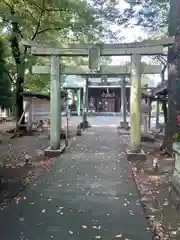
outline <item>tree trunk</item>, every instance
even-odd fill
[[[172,138],[175,133],[176,133],[177,129],[176,118],[177,102],[176,102],[178,98],[179,93],[176,79],[177,78],[176,65],[176,52],[177,50],[174,44],[174,46],[169,48],[168,55],[168,115],[167,122],[165,126],[165,135],[163,143],[162,148],[170,152],[172,151]]]
[[[22,74],[22,71],[24,71],[23,65],[21,66],[19,66],[23,69],[17,70],[17,76],[15,89],[15,93],[16,109],[16,117],[17,123],[21,117],[21,114],[22,116],[24,110],[23,101],[23,96],[21,94],[23,91],[24,78],[24,74]],[[24,117],[21,123],[23,124],[25,122],[25,118]]]
[[[24,82],[25,63],[25,59],[26,48],[23,54],[20,51],[19,42],[22,36],[17,22],[12,22],[12,32],[10,41],[11,43],[11,48],[13,56],[15,60],[17,71],[15,87],[15,98],[16,116],[16,121],[18,122],[23,112],[23,96],[20,94],[23,92]],[[24,117],[21,123],[24,123],[25,119]]]
[[[169,25],[169,29],[168,29],[170,37],[171,36],[175,36],[175,42],[172,47],[169,47],[168,54],[168,116],[167,123],[165,127],[165,134],[164,141],[162,147],[162,148],[167,150],[169,152],[173,151],[172,150],[172,139],[173,135],[179,131],[179,127],[176,121],[180,108],[180,93],[179,95],[180,89],[180,64],[179,60],[180,46],[180,37],[179,39],[180,33],[179,23],[180,9],[180,1],[178,0],[171,0],[170,3]]]
[[[164,117],[164,121],[165,125],[167,124],[168,112],[166,101],[162,101],[162,108]]]

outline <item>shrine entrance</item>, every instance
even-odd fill
[[[51,121],[50,142],[50,146],[47,152],[49,151],[57,153],[62,151],[60,139],[61,127],[61,111],[59,107],[61,103],[61,75],[79,75],[84,77],[83,98],[83,125],[87,120],[89,79],[90,77],[105,76],[131,76],[131,88],[130,105],[131,111],[130,122],[131,128],[130,147],[132,152],[136,152],[140,151],[141,145],[141,121],[140,117],[141,97],[141,74],[148,74],[161,73],[162,69],[161,65],[148,65],[141,61],[141,57],[144,56],[161,55],[164,51],[163,47],[168,47],[174,43],[174,37],[160,40],[150,40],[139,42],[120,44],[99,44],[95,45],[89,44],[75,44],[57,47],[41,45],[37,43],[29,41],[25,41],[21,42],[27,47],[30,47],[30,51],[32,55],[48,57],[51,56],[51,66],[36,66],[33,70],[34,73],[42,74],[51,74]],[[125,65],[118,66],[110,65],[100,65],[100,56],[131,56],[131,62]],[[62,66],[60,62],[62,56],[77,56],[75,57],[82,56],[88,57],[89,61],[89,66]],[[102,96],[101,101],[105,110],[109,109],[106,105],[107,99],[110,99],[110,111],[114,105],[112,98],[113,97]],[[123,103],[123,109],[126,109],[125,94],[125,82],[123,79],[122,84],[123,93],[122,95]],[[123,111],[123,118],[126,119],[126,111]]]
[[[114,92],[112,93],[110,93],[108,88],[104,91],[103,92],[100,96],[97,103],[97,111],[102,112],[115,112],[116,97]]]
[[[121,113],[122,116],[123,114],[123,101],[122,97],[123,97],[122,91],[122,87],[113,87],[109,86],[103,87],[93,87],[89,86],[88,93],[89,97],[88,95],[89,102],[88,109],[89,111],[105,113],[107,112],[112,113]],[[128,112],[130,111],[130,87],[126,87],[125,90],[125,97],[124,101],[126,101],[126,106],[127,106],[125,110]]]

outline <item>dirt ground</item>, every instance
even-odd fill
[[[136,183],[141,196],[141,202],[146,214],[148,220],[154,234],[154,239],[161,239],[165,240],[169,239],[176,240],[180,239],[180,217],[179,210],[180,200],[176,193],[171,185],[171,180],[173,171],[174,163],[172,157],[167,156],[163,156],[159,151],[160,143],[162,138],[158,138],[158,142],[144,144],[143,147],[147,155],[147,162],[142,162],[130,163],[132,167],[134,179]]]
[[[0,171],[0,207],[3,208],[12,198],[16,197],[19,192],[28,184],[40,175],[42,175],[44,171],[48,170],[54,159],[49,159],[44,156],[44,149],[48,147],[49,141],[49,137],[48,139],[49,132],[46,128],[42,130],[44,131],[36,132],[31,136],[25,136],[17,138],[10,139],[10,135],[5,132],[16,125],[12,122],[8,123],[0,123],[0,131],[2,142],[0,145],[0,160],[1,164]],[[76,126],[72,126],[71,123],[69,129],[70,136],[75,138],[76,130]],[[65,122],[63,122],[62,126],[65,127]],[[31,162],[26,164],[25,162]]]

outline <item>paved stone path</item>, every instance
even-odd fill
[[[106,125],[110,127],[113,126],[118,126],[120,125],[120,121],[123,121],[123,118],[120,116],[88,116],[88,118],[87,118],[91,126],[99,126]],[[70,118],[70,124],[78,125],[82,120],[82,117],[72,116]],[[156,121],[155,117],[152,117],[151,120],[151,128],[155,128],[156,122]],[[165,122],[164,121],[164,119],[161,115],[159,121],[161,123]],[[127,116],[127,121],[130,122],[130,118],[131,117]]]
[[[57,240],[89,240],[96,239],[111,240],[115,239],[132,240],[148,240],[152,239],[152,235],[147,229],[147,223],[139,203],[139,196],[131,176],[131,172],[123,153],[123,143],[126,139],[120,141],[115,128],[91,128],[82,136],[78,138],[78,142],[73,144],[65,154],[58,158],[52,166],[51,170],[47,172],[20,195],[25,198],[18,203],[14,200],[7,208],[0,212],[0,220],[1,226],[0,239],[5,240],[48,240],[52,239]]]

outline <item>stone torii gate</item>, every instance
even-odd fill
[[[87,66],[74,67],[70,66],[61,66],[61,74],[68,75],[75,75],[84,76],[85,80],[84,82],[85,82],[83,90],[84,91],[83,98],[83,126],[87,120],[88,100],[88,87],[89,77],[99,77],[103,75],[107,76],[108,77],[113,77],[122,76],[121,83],[121,93],[122,111],[123,121],[126,122],[126,103],[125,99],[126,99],[125,91],[126,85],[125,78],[126,76],[130,77],[131,75],[131,64],[129,63],[125,65],[112,66],[100,66],[101,70],[99,73],[95,72],[93,73],[89,73],[89,67]],[[141,63],[141,74],[150,74],[159,73],[160,75],[161,70],[161,66],[159,65],[149,65],[145,63]],[[37,66],[37,65],[32,67],[32,72],[35,74],[51,74],[51,66],[45,65],[47,66]]]
[[[141,139],[140,117],[141,81],[141,73],[143,73],[143,68],[141,62],[141,56],[146,55],[159,55],[163,53],[163,47],[166,47],[170,45],[174,42],[174,38],[168,38],[160,40],[155,40],[124,44],[100,44],[96,45],[82,44],[75,44],[63,46],[56,48],[38,44],[27,41],[21,43],[30,48],[31,54],[38,56],[51,56],[51,67],[44,66],[47,69],[46,74],[51,73],[51,119],[50,144],[49,151],[54,151],[60,154],[62,150],[60,144],[60,126],[61,116],[59,107],[60,103],[60,78],[61,74],[86,75],[91,75],[96,74],[103,75],[113,74],[118,75],[122,74],[122,69],[120,66],[111,66],[111,70],[107,69],[107,66],[104,67],[99,65],[100,56],[131,56],[131,66],[123,70],[123,74],[125,72],[131,74],[131,95],[130,99],[131,111],[131,151],[136,152],[140,151]],[[60,64],[60,56],[89,56],[89,68],[79,68],[75,67],[73,70],[69,68],[62,68]]]

